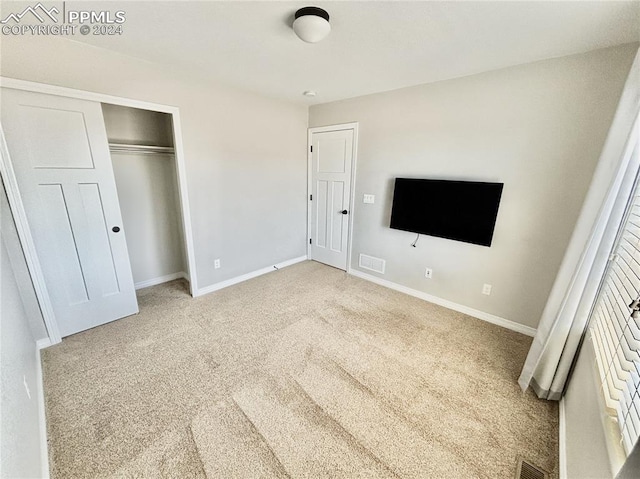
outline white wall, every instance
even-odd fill
[[[581,207],[637,46],[628,45],[574,56],[549,60],[452,80],[310,107],[309,126],[321,126],[356,121],[360,123],[352,265],[356,270],[359,252],[387,260],[385,279],[460,304],[532,327],[536,327]],[[504,182],[504,189],[491,248],[426,236],[422,236],[416,249],[410,246],[416,234],[389,229],[393,179],[403,176]],[[362,204],[364,193],[377,195],[375,205]],[[480,294],[484,282],[493,285],[491,297]],[[433,268],[433,280],[424,279],[425,267]]]
[[[107,134],[110,143],[117,143],[173,147],[173,128],[170,114],[103,103],[102,107]]]
[[[621,469],[617,474],[616,479],[637,479],[640,469],[640,442],[637,442],[634,447]]]
[[[84,44],[56,37],[4,37],[1,42],[0,75],[180,107],[198,282],[200,288],[280,262],[306,254],[306,144],[307,108],[266,98],[229,87],[196,79],[181,72]],[[216,258],[221,258],[222,268],[214,271],[213,264]]]
[[[158,155],[123,153],[112,153],[111,155],[133,277],[136,284],[187,271],[184,258],[178,207],[174,160],[170,155]]]
[[[112,152],[111,155],[133,277],[136,285],[187,271],[178,195],[175,159],[173,155],[161,154]],[[170,115],[161,113],[105,104],[103,109],[108,142],[173,147],[173,133]]]
[[[596,365],[591,343],[585,341],[564,397],[566,444],[566,461],[567,479],[601,479],[613,477],[603,422],[603,416],[604,412],[598,399],[600,393],[595,374]]]
[[[18,237],[8,205],[3,186],[0,193],[0,362],[0,477],[15,478],[29,478],[42,477],[42,454],[40,438],[40,423],[44,420],[40,415],[38,400],[40,388],[36,355],[36,344],[34,334],[30,326],[36,326],[37,333],[40,337],[45,329],[36,304],[30,303],[29,297],[36,298],[30,280],[23,278],[19,270],[27,270],[20,248],[16,249]],[[28,396],[24,385],[25,381],[32,397]]]

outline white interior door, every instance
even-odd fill
[[[7,144],[27,218],[61,335],[66,336],[138,312],[138,308],[121,217],[100,103],[63,97],[2,88],[1,118]]]
[[[311,243],[310,247],[311,259],[345,270],[347,269],[347,260],[349,233],[349,223],[351,188],[351,181],[354,139],[354,129],[315,132],[311,132],[311,186]]]

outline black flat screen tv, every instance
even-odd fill
[[[393,198],[390,228],[486,246],[491,246],[500,201],[504,183],[495,183],[428,179],[396,178]]]

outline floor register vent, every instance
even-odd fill
[[[549,479],[549,474],[545,471],[527,461],[522,458],[518,458],[517,469],[515,479]]]

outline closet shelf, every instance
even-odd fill
[[[157,153],[166,154],[174,154],[174,147],[167,147],[147,145],[128,144],[122,143],[109,143],[109,148],[111,152],[130,153],[142,153],[159,154]]]

